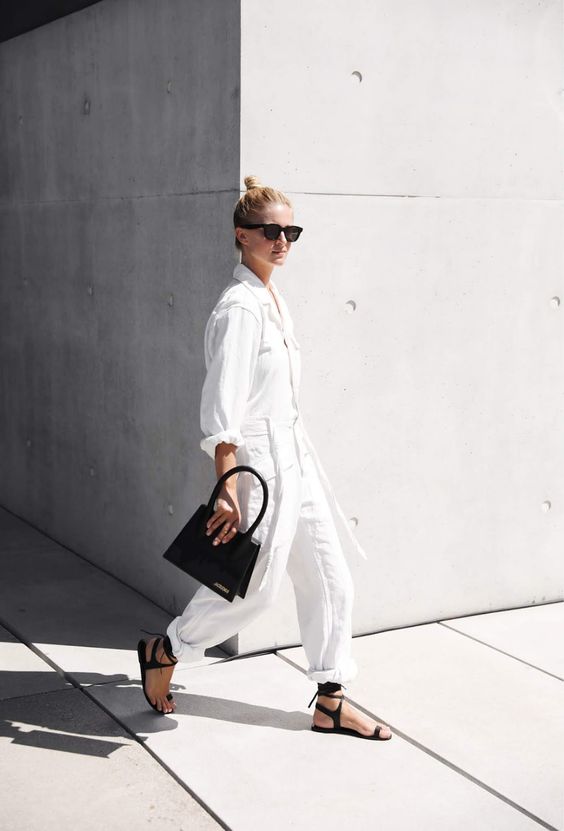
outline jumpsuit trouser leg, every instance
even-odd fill
[[[231,604],[203,585],[199,588],[181,615],[172,620],[167,630],[174,654],[181,663],[202,660],[206,648],[217,645],[237,633],[273,604],[286,569],[294,587],[301,639],[308,661],[307,677],[318,684],[329,680],[344,684],[356,676],[357,666],[351,655],[352,637],[351,617],[354,594],[353,583],[323,488],[310,454],[301,452],[292,431],[292,453],[283,471],[284,489],[278,504],[270,498],[264,517],[252,536],[263,543],[245,598],[235,597]],[[239,473],[238,489],[243,527],[248,527],[261,508],[262,490],[256,478],[247,473]],[[273,557],[263,588],[259,589],[269,553]],[[241,455],[240,464],[253,464],[253,456]],[[267,485],[274,491],[274,478],[268,478]]]

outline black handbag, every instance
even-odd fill
[[[252,534],[264,516],[268,503],[268,486],[258,471],[247,465],[238,465],[226,472],[218,479],[207,505],[201,504],[166,551],[163,557],[231,603],[237,594],[244,599],[262,543],[252,540]],[[213,545],[214,535],[206,535],[206,523],[213,513],[216,499],[225,480],[238,471],[248,471],[256,476],[261,482],[263,493],[263,503],[258,515],[252,525],[245,531],[237,530],[230,542]]]

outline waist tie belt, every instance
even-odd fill
[[[295,421],[290,419],[284,420],[274,419],[270,416],[248,418],[241,427],[243,437],[253,435],[268,435],[271,454],[275,465],[275,492],[272,498],[277,510],[281,507],[284,490],[284,478],[281,474],[281,467],[278,438],[292,429]],[[269,552],[266,559],[265,570],[258,591],[262,591],[266,583],[275,552],[272,541],[277,522],[272,520],[262,547]]]
[[[300,416],[293,419],[281,420],[266,416],[247,419],[241,427],[241,435],[268,435],[271,452],[275,465],[276,477],[275,496],[275,505],[281,506],[284,489],[284,478],[281,473],[279,447],[278,438],[297,426],[304,439],[307,448],[312,456],[320,477],[351,541],[354,548],[362,558],[369,559],[353,533],[348,521],[338,502],[328,477],[321,463],[312,441],[306,431]],[[271,542],[277,522],[271,522],[266,538],[263,544],[268,553],[264,573],[258,591],[264,588],[275,553]]]

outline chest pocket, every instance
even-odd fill
[[[284,342],[284,334],[274,322],[268,320],[268,323],[263,326],[263,330],[259,352],[261,354],[268,352],[280,350],[284,350],[287,348]]]

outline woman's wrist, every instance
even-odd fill
[[[237,465],[236,454],[236,445],[222,442],[216,446],[215,462],[217,479],[219,479],[227,472]],[[228,477],[223,483],[222,488],[228,495],[236,495],[236,486],[238,473],[234,473],[233,475]]]
[[[237,474],[235,474],[224,482],[220,491],[220,496],[224,496],[237,497],[237,493],[236,480]]]

